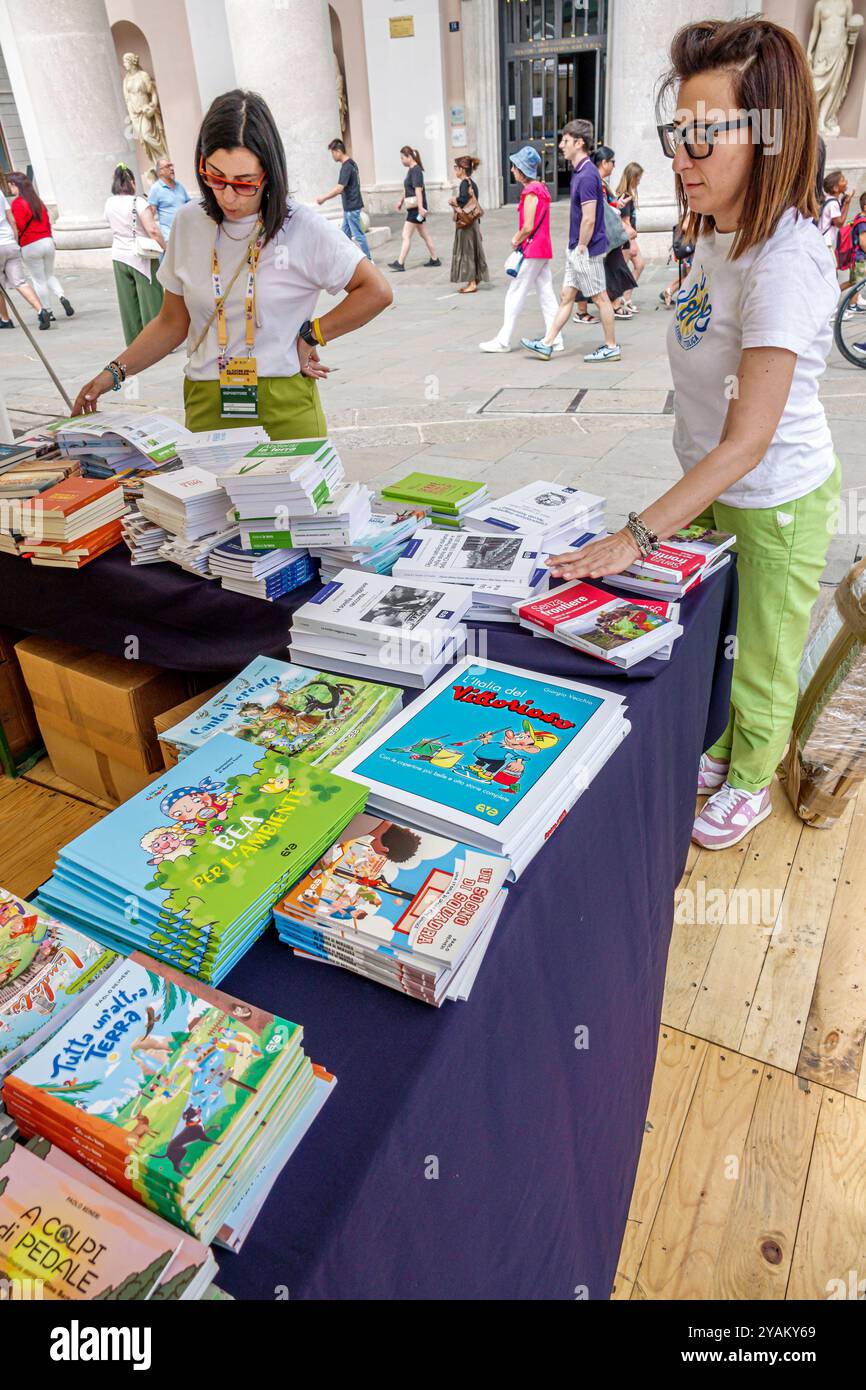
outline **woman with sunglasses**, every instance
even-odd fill
[[[732,846],[771,813],[770,784],[785,750],[797,701],[800,661],[838,507],[841,474],[817,388],[832,344],[829,320],[838,296],[835,268],[815,223],[816,103],[805,55],[795,36],[780,26],[756,17],[734,22],[709,21],[682,28],[672,41],[672,68],[662,85],[660,99],[677,88],[677,120],[659,127],[665,153],[672,158],[681,210],[690,212],[691,270],[678,293],[667,340],[675,391],[674,448],[685,476],[615,535],[549,559],[552,572],[568,579],[616,574],[689,522],[737,535],[740,603],[729,721],[723,736],[701,757],[697,791],[709,797],[695,823],[692,838],[707,850]]]
[[[158,277],[165,291],[162,310],[128,348],[78,392],[73,414],[94,412],[98,397],[168,355],[186,339],[187,353],[184,395],[186,426],[197,432],[258,422],[274,440],[323,436],[327,428],[316,385],[331,370],[320,360],[320,351],[333,339],[361,327],[390,304],[393,294],[382,276],[353,243],[317,211],[290,201],[284,150],[272,114],[261,96],[237,89],[215,99],[203,121],[196,148],[196,168],[201,197],[178,210]],[[321,291],[345,297],[321,317],[313,317]]]

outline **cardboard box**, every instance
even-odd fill
[[[6,630],[0,630],[0,723],[14,760],[27,750],[39,744],[40,736],[32,701],[28,692],[14,647],[15,637],[19,635]]]
[[[55,771],[61,777],[108,800],[122,801],[148,783],[164,766],[154,727],[155,716],[190,696],[190,676],[88,651],[65,643],[29,636],[15,648],[33,705],[40,730]]]
[[[156,732],[158,736],[187,718],[224,688],[226,682],[222,681],[208,689],[202,691],[181,704],[156,716],[154,722]],[[165,769],[174,766],[179,762],[177,750],[174,745],[160,738],[160,744]]]

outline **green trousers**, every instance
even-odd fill
[[[156,276],[157,262],[151,262],[150,279],[134,268],[114,259],[113,267],[123,333],[128,347],[142,330],[160,311],[163,300],[163,288]]]
[[[189,430],[206,431],[253,425],[263,425],[272,440],[324,437],[328,430],[315,379],[298,374],[287,377],[260,378],[258,385],[259,414],[255,417],[222,419],[220,412],[219,381],[184,380],[185,423]]]
[[[753,793],[769,785],[781,760],[789,737],[798,696],[799,668],[830,540],[837,521],[841,470],[837,459],[835,471],[819,489],[781,506],[762,509],[740,509],[716,502],[697,522],[736,534],[740,599],[729,718],[724,734],[707,752],[721,761],[730,761],[729,783]]]

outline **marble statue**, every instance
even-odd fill
[[[168,154],[165,131],[157,92],[153,79],[149,73],[140,67],[138,55],[131,53],[123,55],[123,66],[126,74],[123,80],[123,92],[134,135],[143,146],[147,161],[155,170],[158,160]]]
[[[838,115],[849,85],[856,40],[864,22],[863,16],[854,14],[852,0],[817,0],[814,9],[812,27],[807,46],[807,54],[818,105],[818,132],[824,138],[837,138],[840,134]]]
[[[336,80],[338,105],[341,134],[345,135],[347,129],[348,119],[348,106],[346,94],[345,80],[335,56]]]

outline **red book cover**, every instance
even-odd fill
[[[676,610],[680,607],[677,603],[661,600],[638,597],[633,597],[628,601],[667,619],[676,620]]]
[[[683,580],[702,568],[706,561],[706,556],[685,550],[661,544],[646,560],[639,560],[629,567],[632,572],[653,572],[660,571],[670,574],[674,579]]]
[[[90,552],[103,547],[108,540],[112,545],[122,538],[122,520],[116,519],[72,541],[46,541],[42,543],[35,543],[24,553],[31,554],[61,556],[70,552],[81,551]]]
[[[44,492],[41,497],[43,510],[67,517],[89,504],[119,488],[120,484],[115,479],[91,479],[79,477],[71,477]]]
[[[520,618],[553,633],[557,624],[571,620],[611,602],[616,597],[585,583],[579,582],[554,589],[541,599],[522,604],[517,611]]]

